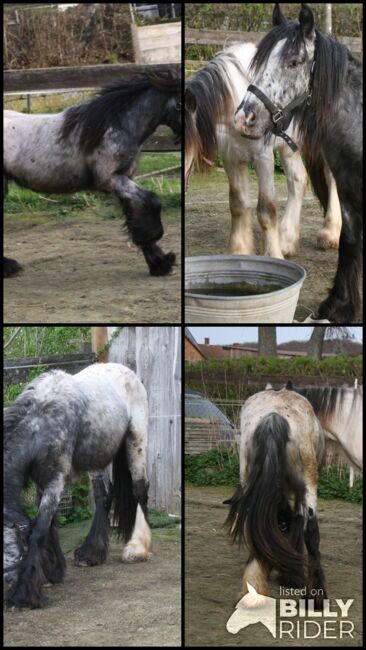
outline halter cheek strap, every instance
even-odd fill
[[[285,132],[289,125],[292,119],[292,111],[306,101],[307,105],[310,105],[312,91],[311,90],[312,80],[315,63],[315,58],[311,66],[309,86],[308,90],[293,100],[285,107],[276,106],[259,88],[252,84],[248,86],[247,91],[249,91],[256,95],[263,103],[270,112],[273,125],[271,131],[277,136],[283,138],[293,151],[297,151],[298,148],[296,144]]]

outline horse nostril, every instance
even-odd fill
[[[247,119],[247,125],[249,126],[253,126],[256,120],[256,114],[252,111],[250,111],[248,116]]]

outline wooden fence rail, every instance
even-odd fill
[[[231,31],[209,30],[185,28],[184,38],[185,44],[206,45],[218,45],[224,47],[245,42],[250,42],[257,43],[265,36],[266,32],[249,32]],[[356,37],[345,37],[341,36],[336,39],[343,44],[355,54],[360,55],[362,52],[362,38]]]
[[[4,93],[20,94],[48,92],[52,90],[56,91],[97,89],[115,80],[127,80],[139,73],[148,71],[159,72],[169,69],[179,70],[180,64],[148,64],[144,65],[134,64],[109,64],[107,65],[100,65],[76,67],[67,67],[8,71],[4,71]],[[175,142],[175,138],[168,127],[161,127],[144,143],[143,151],[157,152],[174,151],[179,151],[181,146]]]

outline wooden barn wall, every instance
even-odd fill
[[[116,338],[112,340],[108,361],[122,363],[134,370],[143,383],[147,391],[149,404],[148,478],[150,483],[149,496],[149,505],[173,514],[180,515],[181,511],[181,339],[180,327],[123,327]],[[110,340],[116,328],[108,326],[108,335]]]

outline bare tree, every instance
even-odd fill
[[[308,356],[309,356],[320,361],[322,357],[323,347],[327,327],[321,326],[314,326],[313,331],[309,340],[308,345]]]
[[[262,356],[277,356],[277,349],[276,330],[276,326],[260,326],[258,329],[258,354]]]
[[[313,331],[308,343],[307,355],[318,360],[322,359],[323,348],[325,337],[329,339],[337,339],[341,343],[347,340],[352,340],[355,338],[353,333],[349,327],[339,326],[314,326]],[[342,344],[338,352],[342,352]]]

